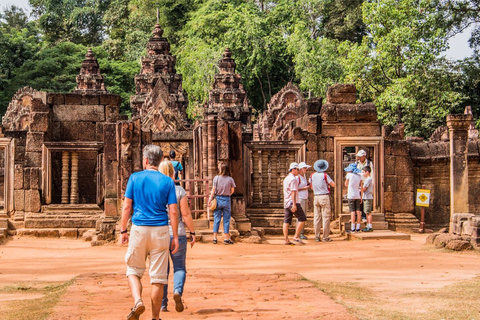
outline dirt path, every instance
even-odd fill
[[[389,296],[435,289],[480,275],[480,256],[478,252],[454,253],[436,250],[424,245],[425,235],[414,235],[412,241],[377,240],[369,241],[344,241],[337,239],[330,244],[311,242],[304,246],[284,246],[280,239],[271,239],[270,244],[258,245],[238,243],[232,246],[205,244],[198,244],[188,252],[187,268],[188,272],[184,298],[187,309],[181,315],[173,311],[162,314],[163,319],[355,319],[344,306],[337,303],[304,278],[314,281],[340,283],[350,282],[366,286],[380,296]],[[90,247],[89,243],[70,240],[38,239],[17,238],[0,247],[0,286],[32,282],[66,281],[77,277],[57,306],[51,319],[124,319],[132,303],[124,275],[123,256],[127,248],[114,246]],[[144,300],[148,301],[150,285],[146,284],[144,292]],[[413,294],[410,302],[402,299],[402,303],[415,305],[417,299]],[[147,310],[142,319],[150,319],[150,308],[147,302]],[[170,304],[169,309],[174,311],[174,305]]]

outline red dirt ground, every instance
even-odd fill
[[[412,235],[412,241],[390,240],[348,241],[338,238],[330,243],[316,243],[312,241],[303,246],[285,246],[280,238],[270,239],[269,243],[261,245],[238,243],[232,246],[197,243],[187,254],[187,279],[184,296],[186,310],[182,313],[175,312],[172,298],[169,307],[170,311],[162,314],[163,319],[355,319],[344,306],[337,303],[304,278],[315,281],[330,282],[350,282],[366,285],[380,295],[388,295],[392,293],[416,292],[438,288],[463,280],[474,278],[480,274],[480,254],[476,252],[457,253],[435,250],[425,245],[425,235]],[[54,310],[51,320],[125,319],[133,302],[124,276],[125,268],[123,257],[127,248],[114,245],[92,247],[87,243],[79,240],[57,239],[15,238],[0,247],[0,287],[31,282],[67,281],[76,278]],[[144,287],[143,298],[148,309],[140,319],[150,319],[149,285],[147,276],[143,279]],[[4,294],[1,300],[15,299],[14,295]],[[23,299],[36,298],[22,295]]]

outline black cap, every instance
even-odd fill
[[[176,157],[176,154],[174,150],[171,150],[169,154],[169,157],[172,159]]]

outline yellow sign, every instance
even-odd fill
[[[416,202],[416,206],[429,207],[430,195],[430,190],[424,189],[417,189]]]

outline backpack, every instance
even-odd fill
[[[178,174],[179,170],[178,165],[179,167],[180,162],[176,161],[173,167],[174,167],[174,172],[175,180],[178,180]]]
[[[330,192],[330,186],[327,179],[327,175],[324,171],[324,179],[327,186],[328,192],[329,194]],[[312,182],[312,178],[315,173],[313,173],[311,174],[309,180],[311,184]]]

